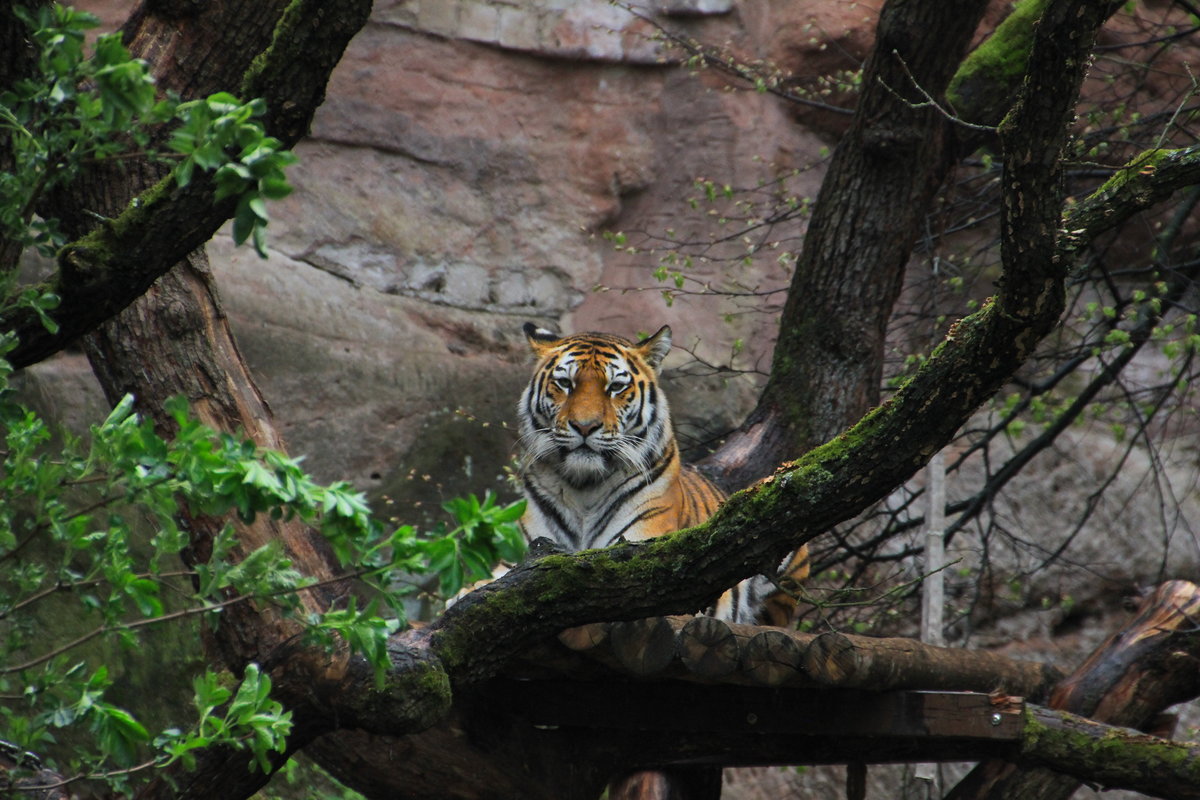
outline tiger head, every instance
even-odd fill
[[[538,361],[533,378],[521,397],[519,412],[526,467],[550,468],[575,489],[597,486],[613,475],[646,472],[674,442],[666,399],[658,387],[656,373],[671,344],[671,332],[667,325],[637,345],[621,337],[600,333],[585,333],[561,337],[527,322],[523,330]]]

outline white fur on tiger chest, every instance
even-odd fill
[[[544,536],[565,550],[572,551],[605,547],[619,540],[636,541],[647,538],[645,525],[638,523],[663,505],[662,496],[676,479],[678,468],[677,463],[646,485],[621,488],[623,484],[637,481],[641,476],[620,471],[594,487],[573,488],[549,467],[534,465],[525,475],[527,507],[521,521],[528,542]]]

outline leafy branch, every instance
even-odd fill
[[[236,197],[233,236],[238,245],[251,238],[258,253],[265,258],[265,229],[269,219],[264,201],[284,197],[291,191],[283,170],[297,160],[276,138],[267,136],[260,119],[267,109],[262,99],[243,103],[226,92],[184,103],[174,96],[160,97],[146,63],[130,56],[118,33],[100,35],[90,55],[84,52],[84,33],[100,24],[95,16],[53,3],[32,11],[18,6],[14,12],[30,29],[30,36],[38,51],[36,72],[0,95],[0,131],[7,131],[13,167],[0,175],[0,236],[19,249],[33,245],[46,256],[53,256],[68,241],[52,218],[37,218],[37,209],[47,194],[79,177],[85,166],[141,154],[163,163],[175,161],[174,176],[181,189],[189,184],[196,167],[215,174],[215,201]],[[165,153],[154,148],[160,127],[174,124]]]

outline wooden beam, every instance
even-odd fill
[[[932,646],[912,639],[871,637],[836,633],[816,635],[776,627],[733,624],[707,617],[673,616],[617,623],[594,623],[563,631],[557,642],[622,674],[640,677],[677,678],[796,688],[827,686],[881,691],[898,689],[990,692],[995,690],[1039,700],[1062,675],[1053,665],[1015,660],[989,652]],[[571,661],[548,646],[529,652],[523,662],[538,665],[540,671],[557,660],[565,666]]]
[[[929,760],[959,760],[966,753],[1011,752],[1021,733],[1023,704],[1006,697],[999,705],[988,694],[960,692],[886,692],[709,685],[677,681],[645,682],[500,679],[489,685],[486,695],[530,727],[563,732],[636,732],[668,743],[677,756],[658,763],[692,763],[699,759],[710,763],[739,764],[835,763],[850,760],[878,763],[910,760],[915,753]],[[702,757],[700,743],[719,739],[725,744]],[[777,738],[786,745],[761,752],[763,738]],[[824,742],[821,748],[813,747],[813,740]]]
[[[559,752],[600,752],[624,770],[682,768],[700,765],[772,765],[957,761],[1001,756],[1028,766],[1040,765],[1117,788],[1128,788],[1161,798],[1200,798],[1200,745],[1163,739],[1027,703],[1020,698],[998,694],[910,691],[875,693],[856,690],[800,689],[701,684],[675,681],[643,682],[497,679],[484,692],[492,711],[506,715],[515,738],[539,737]]]

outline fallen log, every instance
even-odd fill
[[[1124,789],[1170,800],[1189,800],[1200,797],[1200,743],[1167,740],[1131,729],[1110,726],[1067,712],[1032,706],[1025,709],[1025,723],[1022,733],[1021,760],[1070,775],[1076,787],[1082,781],[1099,784],[1108,789]],[[1028,794],[1011,794],[1005,796],[1025,798]]]
[[[1200,655],[1200,628],[1196,623],[1200,610],[1200,586],[1186,581],[1169,581],[1142,600],[1134,619],[1123,629],[1109,637],[1085,662],[1052,690],[1047,706],[1111,725],[1143,729],[1155,723],[1164,708],[1200,695],[1200,671],[1194,667]],[[1101,779],[1097,776],[1069,775],[1069,762],[1057,762],[1053,772],[1047,765],[1033,770],[994,760],[978,764],[947,796],[947,800],[999,800],[1016,797],[1032,800],[1067,800],[1084,780]]]

